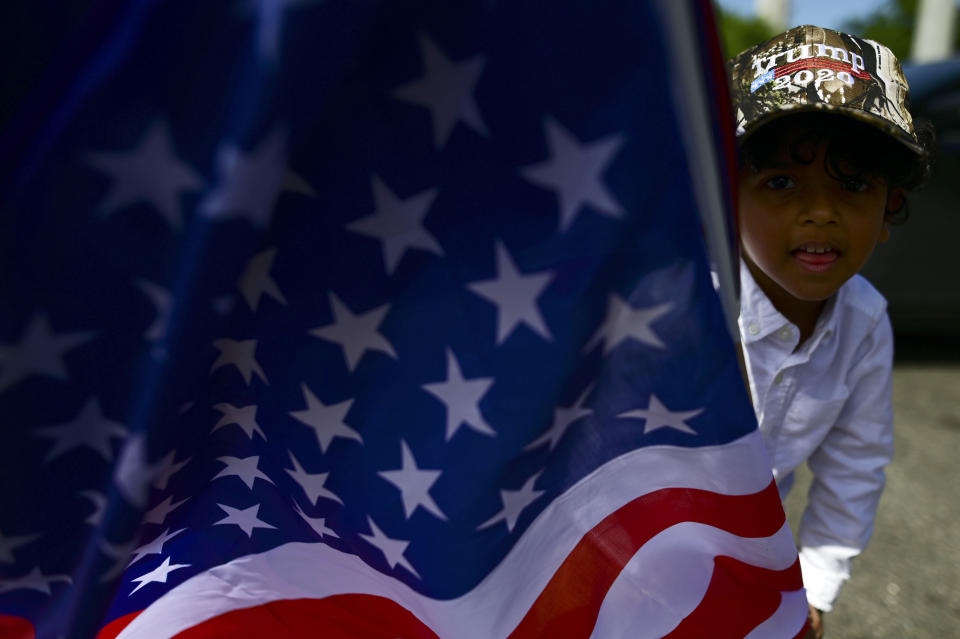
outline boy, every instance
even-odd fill
[[[858,274],[877,243],[888,240],[888,224],[905,212],[905,191],[920,185],[929,172],[929,134],[917,135],[908,108],[908,88],[897,60],[884,45],[827,29],[801,25],[740,54],[729,63],[740,153],[739,212],[742,296],[739,322],[753,403],[782,497],[790,491],[794,469],[806,460],[814,476],[799,531],[801,565],[810,608],[811,635],[822,637],[821,611],[831,610],[842,583],[849,577],[850,560],[866,546],[884,483],[884,468],[893,455],[891,393],[892,333],[882,296]]]

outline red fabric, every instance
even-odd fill
[[[777,571],[757,567],[729,557],[722,556],[715,558],[715,570],[703,600],[696,610],[663,639],[699,639],[706,636],[716,639],[738,639],[745,636],[777,610],[781,602],[780,592],[798,590],[801,586],[797,579],[800,572],[799,560],[787,570]]]
[[[775,483],[771,483],[765,490],[752,495],[730,496],[692,489],[662,489],[639,498],[609,516],[592,530],[573,550],[510,637],[514,639],[529,639],[552,636],[574,639],[590,637],[606,593],[626,564],[644,543],[667,528],[682,522],[697,522],[713,526],[743,537],[766,537],[778,532],[785,520]],[[742,569],[725,576],[733,568],[723,561],[721,575],[713,574],[718,588],[733,580],[742,591],[767,589],[769,577],[756,568],[754,575]],[[799,565],[795,564],[776,579],[778,590],[799,590],[802,586]],[[766,605],[748,617],[754,626],[771,615],[776,606],[770,611]],[[728,595],[709,591],[702,605],[710,605]],[[710,625],[711,631],[717,627],[716,620]],[[691,616],[702,614],[699,607]],[[780,599],[776,591],[769,596]]]
[[[130,624],[142,611],[135,611],[114,620],[102,628],[96,636],[96,639],[113,639],[118,636],[120,632]]]
[[[29,620],[19,617],[10,615],[0,614],[0,636],[4,639],[35,639],[35,630],[32,624]]]
[[[328,639],[440,639],[430,629],[405,608],[386,598],[361,594],[347,594],[315,599],[280,600],[249,608],[234,610],[215,617],[176,635],[177,639],[211,639],[256,637],[276,639],[310,637],[321,637]]]

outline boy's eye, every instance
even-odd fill
[[[776,190],[781,190],[791,188],[796,185],[790,176],[782,175],[778,175],[768,179],[765,184],[770,188]]]
[[[843,180],[842,185],[844,190],[856,192],[863,192],[869,188],[869,184],[866,180],[854,178],[851,178]]]

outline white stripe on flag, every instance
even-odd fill
[[[755,628],[743,639],[781,639],[795,636],[806,621],[808,616],[808,607],[804,590],[781,593],[782,601],[777,611],[769,618]]]
[[[442,601],[420,595],[402,583],[376,571],[353,555],[345,554],[321,543],[290,543],[257,555],[243,557],[196,575],[158,599],[121,632],[117,639],[166,639],[219,614],[280,599],[319,598],[342,593],[363,593],[391,598],[409,610],[442,637],[493,639],[511,634],[570,552],[597,523],[638,497],[665,488],[693,488],[729,495],[750,495],[761,491],[772,482],[772,475],[763,470],[766,456],[758,430],[723,446],[692,448],[664,446],[640,448],[604,464],[550,504],[535,520],[504,559],[476,588],[457,599]],[[768,539],[744,540],[751,564],[783,570],[796,560],[795,547],[782,530]],[[688,528],[674,525],[659,543],[676,543]],[[699,529],[717,530],[703,525]],[[674,626],[683,616],[674,618]]]
[[[721,555],[731,557],[758,567],[779,571],[790,567],[795,562],[793,537],[786,522],[776,534],[763,538],[747,539],[707,525],[688,522],[671,527],[644,545],[633,557],[617,578],[606,597],[592,636],[597,639],[614,637],[659,638],[670,632],[699,605],[708,587],[714,571],[714,558]],[[802,625],[803,621],[779,637],[793,637]],[[655,599],[649,593],[656,593]]]

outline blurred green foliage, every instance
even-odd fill
[[[845,32],[877,41],[889,47],[901,61],[909,58],[918,10],[919,0],[888,0],[873,12],[862,17],[849,21],[840,27]],[[752,16],[746,16],[725,10],[715,3],[718,26],[723,44],[725,57],[729,58],[738,53],[775,35],[778,31],[766,23],[762,19]],[[960,29],[954,35],[954,51],[960,51]]]
[[[852,34],[879,42],[890,48],[901,61],[909,58],[918,8],[919,0],[889,0],[882,7],[862,18],[851,20],[843,26],[844,30]]]
[[[779,31],[760,18],[752,16],[744,16],[732,11],[725,10],[715,3],[714,8],[725,59],[729,59],[738,53],[768,39]]]

